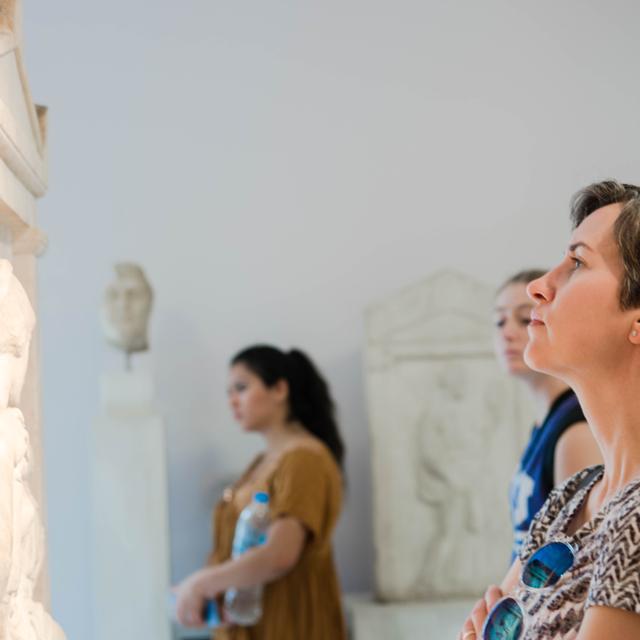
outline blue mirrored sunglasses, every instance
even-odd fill
[[[532,555],[524,566],[521,577],[521,586],[525,589],[542,589],[552,587],[573,564],[575,559],[575,552],[573,548],[568,542],[556,541],[545,544]],[[482,635],[482,640],[517,640],[522,637],[526,628],[526,612],[517,597],[507,596],[496,603],[489,613],[483,626]]]

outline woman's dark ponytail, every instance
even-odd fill
[[[290,373],[289,377],[291,418],[297,420],[315,436],[324,442],[334,456],[338,464],[342,469],[344,454],[344,446],[340,436],[335,414],[335,405],[326,382],[310,359],[300,350],[292,349],[287,356],[289,361]]]
[[[243,350],[232,359],[232,364],[243,363],[261,379],[268,388],[283,378],[288,383],[289,391],[290,420],[298,421],[312,434],[323,442],[330,450],[339,466],[343,468],[344,448],[335,416],[335,406],[327,383],[310,359],[301,350],[293,349],[288,353],[267,345],[257,345]]]

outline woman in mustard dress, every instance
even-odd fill
[[[332,553],[332,534],[341,509],[343,482],[341,469],[344,450],[334,415],[334,406],[327,384],[309,359],[297,349],[286,353],[270,346],[255,346],[242,351],[232,359],[230,371],[229,400],[234,416],[246,432],[258,432],[265,440],[265,450],[257,456],[237,482],[226,490],[214,513],[214,546],[209,565],[186,578],[177,588],[177,613],[179,621],[187,626],[201,626],[205,600],[217,599],[220,604],[223,593],[231,587],[242,588],[263,584],[263,613],[259,622],[251,627],[228,626],[215,631],[214,640],[347,640],[338,581]],[[238,516],[257,490],[269,493],[271,523],[265,544],[231,561],[232,541]]]

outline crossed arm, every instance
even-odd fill
[[[618,640],[635,640],[640,637],[640,615],[625,610],[599,606],[594,606],[587,609],[578,633],[574,633],[568,636],[564,636],[563,640],[601,640],[605,638],[614,638]],[[458,640],[480,640],[483,623],[494,604],[505,595],[513,591],[518,581],[521,570],[521,562],[517,559],[509,570],[500,586],[493,585],[488,588],[484,596],[477,602],[463,626],[458,636]]]
[[[263,546],[251,549],[238,558],[199,570],[181,582],[175,589],[177,600],[177,615],[179,623],[189,626],[202,626],[204,622],[202,616],[206,600],[211,600],[231,587],[244,588],[273,581],[291,570],[297,563],[303,550],[308,534],[306,529],[295,517],[278,518],[270,527],[266,541]]]
[[[505,576],[500,586],[492,585],[488,587],[483,597],[477,601],[468,617],[465,621],[461,630],[458,636],[458,640],[480,640],[483,623],[492,607],[504,595],[513,591],[518,582],[521,570],[521,564],[519,559],[516,559]]]

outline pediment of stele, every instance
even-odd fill
[[[375,360],[382,362],[415,358],[480,357],[493,357],[491,347],[491,309],[492,291],[487,285],[453,270],[442,270],[414,285],[408,287],[380,302],[369,307],[367,311],[367,336],[368,350],[376,354]]]

